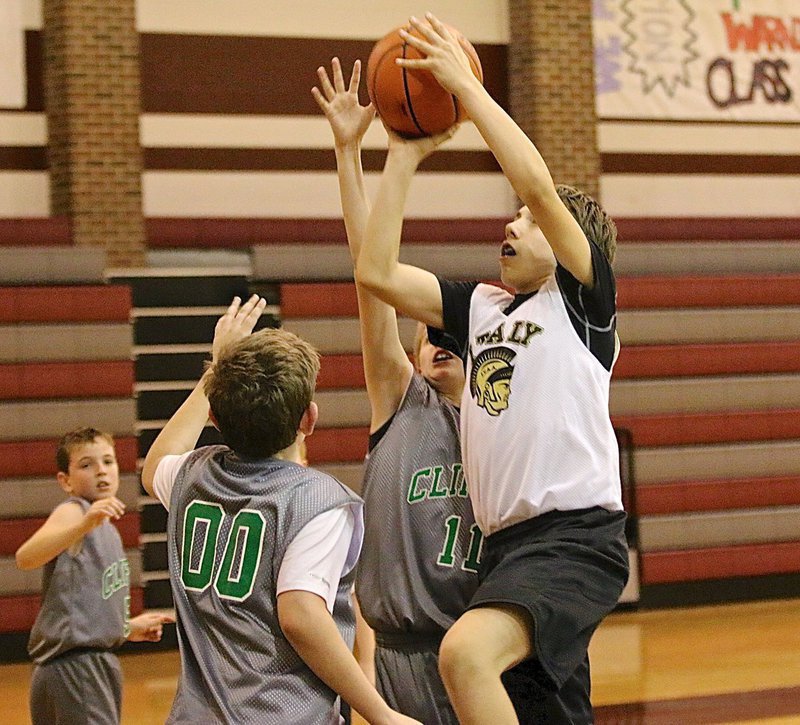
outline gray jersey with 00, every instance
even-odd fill
[[[341,506],[361,507],[360,500],[332,477],[315,470],[281,460],[245,461],[223,446],[211,446],[195,451],[179,470],[171,496],[168,523],[169,566],[177,616],[182,669],[177,692],[168,723],[218,722],[323,724],[339,721],[338,697],[306,665],[283,635],[278,621],[276,582],[285,551],[298,532],[317,515]],[[354,622],[349,600],[352,573],[340,581],[333,617],[343,637],[352,645]]]

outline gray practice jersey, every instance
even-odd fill
[[[275,459],[252,461],[241,459],[224,446],[208,446],[192,453],[178,472],[171,496],[168,523],[169,568],[176,610],[182,669],[176,696],[168,722],[309,724],[338,722],[338,697],[309,669],[284,636],[278,622],[276,582],[285,551],[296,534],[317,515],[341,506],[361,507],[361,501],[334,478],[313,469]],[[353,574],[348,574],[339,585],[333,616],[345,640],[352,645],[354,622],[349,596]],[[353,547],[360,544],[360,536],[354,535]]]
[[[28,650],[35,663],[41,664],[76,647],[87,647],[112,650],[124,642],[128,633],[129,613],[129,566],[118,531],[114,525],[106,521],[84,535],[79,552],[73,556],[67,550],[45,565],[43,574],[42,605],[30,635]],[[71,497],[67,503],[78,503],[85,513],[91,504],[83,498]]]
[[[450,626],[464,611],[477,585],[477,567],[480,555],[481,535],[474,520],[461,465],[458,409],[440,396],[419,374],[414,373],[404,397],[388,428],[367,458],[362,495],[365,500],[365,539],[357,576],[356,591],[360,607],[366,621],[375,631],[391,633],[439,634]]]

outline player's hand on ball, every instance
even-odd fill
[[[419,59],[398,58],[396,62],[400,67],[427,70],[433,74],[441,86],[451,93],[457,96],[468,87],[470,83],[478,82],[460,40],[453,31],[440,21],[431,13],[426,13],[427,22],[412,16],[408,22],[422,37],[403,29],[399,31],[402,38],[426,57]]]
[[[407,158],[409,162],[415,166],[435,151],[441,145],[451,138],[461,125],[455,124],[441,133],[435,135],[418,138],[404,138],[385,126],[389,140],[389,153],[395,156],[401,155]]]

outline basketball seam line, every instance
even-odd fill
[[[407,70],[404,66],[402,70],[403,86],[408,108],[413,122],[421,134],[427,135],[427,133],[418,120],[414,111],[413,105],[411,100],[407,77]],[[402,51],[404,60],[407,57],[406,54],[408,43],[404,42]]]

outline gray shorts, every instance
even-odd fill
[[[376,647],[375,660],[377,689],[391,707],[428,725],[457,725],[458,721],[450,703],[438,670],[438,651],[442,637],[376,633]]]
[[[117,656],[109,651],[81,649],[66,653],[42,665],[37,665],[33,672],[30,691],[30,706],[32,725],[118,725],[120,721],[122,689],[122,670]]]

